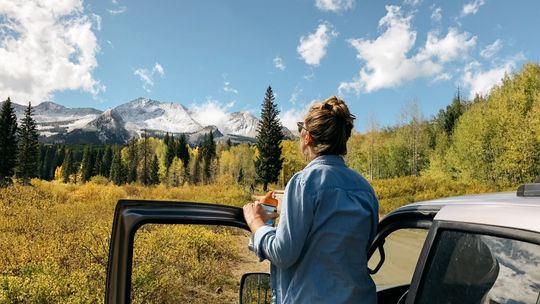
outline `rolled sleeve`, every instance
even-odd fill
[[[263,241],[264,243],[266,237],[270,235],[274,236],[275,234],[276,228],[275,228],[268,226],[263,226],[256,230],[255,234],[254,235],[254,247],[256,255],[259,257],[259,261],[262,261],[267,258],[262,249],[264,247],[263,245]]]

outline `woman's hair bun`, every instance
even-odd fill
[[[353,120],[355,119],[355,115],[351,114],[347,106],[344,102],[344,101],[340,99],[336,96],[332,96],[325,100],[322,104],[322,108],[326,109],[332,112],[335,116],[344,121],[348,124],[353,124]]]

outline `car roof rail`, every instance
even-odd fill
[[[540,197],[540,183],[531,183],[527,184],[524,184],[519,186],[517,190],[517,196],[520,197]]]

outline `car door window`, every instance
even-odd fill
[[[407,285],[411,283],[412,278],[419,256],[427,235],[428,229],[413,228],[415,229],[401,229],[391,232],[384,240],[383,249],[384,247],[384,262],[378,271],[371,276],[378,288],[382,288],[399,285]],[[381,252],[377,249],[370,259],[368,265],[370,269],[375,269],[381,258]]]
[[[417,303],[499,303],[504,304],[539,303],[540,291],[540,245],[506,238],[448,230],[441,233],[428,263],[424,278],[420,284]]]
[[[247,249],[249,233],[239,228],[218,226],[188,225],[146,224],[137,230],[134,241],[132,281],[131,288],[131,303],[202,303],[207,304],[216,303],[238,303],[238,284],[243,272],[269,272],[269,266],[267,262],[259,263],[255,255]]]

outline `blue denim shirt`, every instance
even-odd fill
[[[286,303],[376,303],[376,289],[367,269],[367,251],[374,237],[378,223],[378,202],[371,185],[360,175],[346,166],[342,157],[334,155],[318,156],[303,169],[293,176],[286,187],[281,209],[280,219],[277,228],[265,226],[257,230],[254,237],[254,249],[260,260],[267,259],[271,262],[272,284],[277,304]]]

